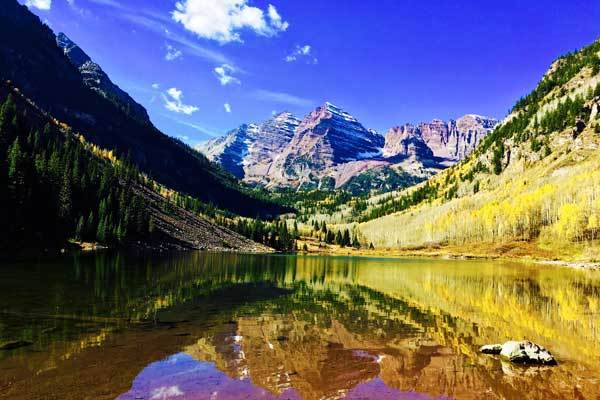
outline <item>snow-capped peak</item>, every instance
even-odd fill
[[[340,117],[347,121],[352,122],[358,122],[357,119],[350,114],[345,111],[341,108],[329,102],[325,102],[323,108],[330,112],[332,115]]]

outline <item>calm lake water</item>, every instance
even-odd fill
[[[600,390],[600,272],[486,261],[451,261],[443,260],[183,253],[149,257],[112,254],[77,256],[48,262],[0,264],[0,342],[21,340],[33,343],[13,350],[0,350],[0,399],[11,399],[409,399],[455,398],[460,399],[599,399]],[[556,367],[517,367],[477,352],[479,345],[526,337],[549,348],[559,360]]]

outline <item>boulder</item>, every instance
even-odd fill
[[[502,344],[492,344],[490,345],[485,345],[481,347],[480,347],[479,351],[485,354],[499,354],[502,350]]]
[[[502,344],[495,344],[482,346],[479,350],[483,353],[488,354],[498,354],[503,358],[513,363],[526,364],[556,365],[556,361],[550,352],[543,347],[529,341],[509,341]]]

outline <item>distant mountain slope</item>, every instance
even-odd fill
[[[430,149],[433,156],[457,162],[468,156],[485,137],[499,122],[495,119],[472,114],[468,114],[455,120],[451,120],[447,122],[437,119],[427,123],[422,123],[416,126],[408,124],[401,127],[392,128],[386,136],[386,143],[383,151],[385,156],[392,156],[398,153],[402,154],[404,144],[397,142],[408,140],[405,136],[409,134],[413,137],[411,144],[422,147],[413,151],[427,152],[423,145]],[[401,149],[395,149],[398,145]]]
[[[290,142],[300,121],[288,112],[283,112],[259,124],[245,124],[223,136],[198,145],[197,149],[207,156],[210,160],[216,162],[239,179],[244,179],[247,183],[252,183],[256,180],[261,181],[264,176],[269,174],[269,170],[273,161]]]
[[[282,113],[260,124],[243,125],[224,136],[205,143],[197,147],[211,160],[217,162],[234,175],[248,183],[273,188],[331,189],[341,188],[356,194],[368,193],[373,189],[387,191],[409,186],[428,178],[468,155],[497,122],[493,119],[474,115],[469,115],[447,122],[437,120],[415,126],[408,124],[390,129],[385,137],[363,127],[357,119],[344,110],[326,102],[300,121],[289,113]]]
[[[5,0],[0,8],[0,79],[10,80],[40,107],[85,135],[86,139],[104,148],[114,150],[119,156],[128,157],[142,170],[164,185],[199,198],[235,212],[250,216],[276,214],[282,211],[281,207],[252,197],[242,192],[232,177],[213,165],[202,155],[180,142],[165,135],[153,126],[128,115],[123,109],[85,84],[82,75],[57,45],[53,32],[25,7],[12,0]]]
[[[560,58],[553,64],[533,92],[517,102],[512,111],[496,129],[488,135],[469,157],[426,182],[386,199],[371,199],[373,205],[363,214],[363,219],[374,219],[359,226],[365,240],[382,247],[420,246],[427,244],[503,243],[514,241],[526,241],[552,254],[571,257],[598,258],[600,252],[596,242],[600,237],[600,142],[600,40],[587,47]]]
[[[64,52],[74,66],[78,68],[83,78],[84,83],[89,87],[114,103],[126,113],[141,122],[150,123],[149,117],[145,108],[135,101],[125,92],[112,82],[108,76],[97,63],[93,62],[89,56],[77,45],[62,32],[57,35],[56,40],[58,45]]]

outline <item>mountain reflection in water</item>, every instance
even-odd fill
[[[142,371],[134,381],[132,389],[128,392],[118,397],[118,400],[153,399],[166,399],[174,397],[192,399],[215,399],[230,400],[234,399],[299,400],[303,398],[294,388],[289,387],[276,394],[264,388],[254,385],[250,379],[236,379],[219,370],[213,363],[199,361],[184,352],[169,357],[164,360],[151,364]],[[341,390],[335,393],[339,396],[343,395],[344,399],[367,399],[371,398],[383,400],[393,399],[418,400],[430,399],[430,396],[413,392],[403,392],[390,388],[379,378],[374,378],[364,383],[358,384],[350,390]]]
[[[366,258],[189,253],[148,257],[104,254],[27,264],[27,262],[0,266],[0,341],[27,340],[34,345],[0,353],[0,398],[101,399],[324,399],[533,398],[597,398],[600,392],[600,332],[597,321],[600,304],[600,273],[488,261],[408,260]],[[528,338],[549,347],[560,361],[558,367],[517,367],[477,352],[479,345],[512,339]]]

